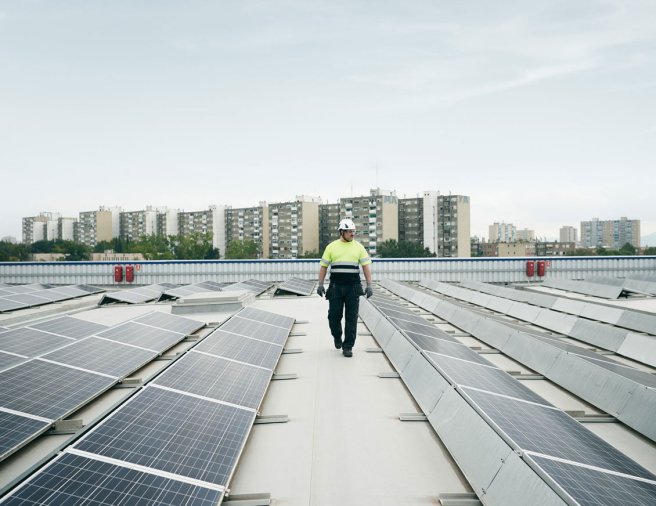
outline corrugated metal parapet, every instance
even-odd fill
[[[114,285],[113,270],[115,265],[134,266],[134,285],[144,285],[164,283],[189,284],[209,280],[220,282],[237,282],[251,277],[265,281],[282,281],[291,276],[303,277],[312,279],[317,277],[319,268],[317,259],[298,259],[294,260],[196,260],[117,262],[0,262],[0,282],[19,284],[42,282],[57,284],[88,284],[105,286]],[[480,281],[502,283],[514,283],[529,282],[525,270],[526,261],[537,259],[532,258],[431,258],[389,259],[375,258],[373,264],[374,279],[388,278],[403,281],[417,281],[421,279],[429,279],[443,281]],[[633,257],[538,257],[547,263],[546,278],[580,279],[594,275],[621,277],[656,273],[656,256],[637,256]]]

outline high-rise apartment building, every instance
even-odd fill
[[[225,236],[226,225],[225,206],[219,206],[213,205],[202,211],[186,212],[182,211],[178,213],[178,234],[182,236],[188,236],[194,233],[211,234],[213,247],[219,249],[221,256],[224,256],[226,247]]]
[[[578,232],[576,228],[571,226],[562,226],[559,231],[559,241],[562,243],[578,243],[578,236],[577,232]]]
[[[152,207],[148,206],[145,210],[120,212],[120,238],[127,241],[137,241],[146,236],[155,235],[157,232],[157,213]]]
[[[276,259],[290,259],[298,258],[309,252],[319,252],[319,198],[297,196],[295,201],[290,202],[269,204],[268,208],[269,224],[269,258]]]
[[[424,215],[423,211],[424,205],[424,201],[422,197],[415,197],[413,198],[406,198],[398,199],[398,240],[420,244],[424,245]]]
[[[48,217],[42,214],[34,217],[26,217],[22,218],[22,242],[25,244],[31,244],[38,241],[46,240],[47,236],[47,227]]]
[[[258,252],[258,258],[268,258],[269,252],[269,217],[268,206],[266,202],[260,202],[260,206],[245,208],[233,208],[228,205],[225,209],[225,232],[226,248],[228,248],[233,240],[251,240],[256,244]]]
[[[437,199],[438,213],[437,240],[438,244],[437,257],[471,257],[470,222],[470,200],[469,196],[457,195],[438,195]]]
[[[380,244],[391,239],[398,241],[398,199],[395,193],[378,189],[372,189],[369,196],[340,198],[340,211],[342,218],[347,217],[352,219],[355,223],[357,232],[356,239],[361,242],[370,255],[375,255]]]
[[[115,238],[113,225],[115,212],[107,208],[102,207],[97,211],[80,212],[77,230],[77,241],[82,243],[90,247],[94,247],[98,242],[105,241],[111,241],[114,236]]]
[[[168,237],[169,236],[177,236],[179,233],[179,226],[178,215],[180,211],[177,209],[159,208],[157,211],[157,235]]]
[[[319,205],[319,256],[321,256],[327,245],[331,242],[339,238],[337,229],[341,218],[340,211],[340,207],[339,203],[327,203]]]
[[[581,245],[585,248],[594,248],[601,247],[614,249],[618,249],[628,243],[636,248],[640,248],[640,220],[630,220],[623,216],[618,220],[601,220],[594,218],[590,221],[581,221]]]
[[[64,240],[70,241],[74,241],[76,236],[75,235],[77,220],[76,218],[68,217],[60,217],[57,221],[57,238]]]
[[[507,223],[503,222],[500,223],[496,222],[489,226],[489,230],[488,241],[490,243],[498,242],[506,243],[517,242],[516,230],[516,226],[511,223]]]
[[[517,241],[522,242],[534,242],[535,240],[535,231],[530,229],[522,229],[516,230],[516,237]]]

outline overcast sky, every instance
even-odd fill
[[[78,0],[0,0],[0,234],[21,237],[21,218],[49,210],[71,217],[105,204],[133,211],[152,205],[193,211],[218,203],[241,207],[288,200],[305,193],[334,203],[340,196],[365,195],[373,186],[396,191],[401,198],[429,190],[471,196],[472,234],[487,236],[489,223],[505,221],[554,239],[562,225],[579,226],[581,219],[641,219],[643,236],[656,231],[656,3],[652,0],[508,0],[484,1],[342,0],[254,1]]]

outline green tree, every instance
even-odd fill
[[[656,255],[656,247],[646,247],[644,251],[644,255]]]
[[[636,255],[636,248],[631,244],[627,242],[619,249],[618,253],[621,255]]]
[[[311,250],[313,251],[307,251],[299,258],[308,259],[317,259],[321,258],[321,254],[315,250]]]
[[[566,256],[593,256],[595,255],[595,251],[591,249],[587,248],[578,248],[574,250],[566,253]]]
[[[55,242],[48,240],[39,240],[31,243],[30,248],[30,253],[51,253],[55,252]]]
[[[435,253],[430,252],[429,248],[425,248],[420,244],[408,241],[398,241],[391,239],[382,243],[378,249],[378,256],[384,258],[406,258],[429,257],[435,257]]]
[[[256,243],[251,240],[234,240],[228,245],[225,256],[226,259],[253,259],[257,258],[258,249]]]
[[[97,253],[101,253],[107,250],[113,251],[117,253],[125,253],[130,252],[129,250],[131,243],[119,237],[110,239],[110,241],[101,241],[96,244],[93,251]]]
[[[206,259],[219,258],[220,252],[212,244],[212,233],[193,233],[187,236],[171,236],[173,253],[176,259]]]
[[[152,235],[143,236],[137,241],[131,244],[130,248],[132,253],[139,253],[143,254],[144,258],[148,260],[158,260],[173,259],[174,255],[172,245],[174,235],[168,238],[165,236],[152,234]]]
[[[15,244],[10,242],[4,241],[0,241],[0,261],[28,261],[30,254],[30,249],[24,244]]]

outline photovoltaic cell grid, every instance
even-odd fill
[[[466,395],[481,412],[490,419],[516,448],[599,468],[651,480],[656,480],[656,476],[635,462],[587,429],[568,415],[560,410],[525,402],[467,388],[462,388]]]
[[[622,506],[651,505],[656,504],[656,484],[613,474],[535,455],[529,455],[524,458],[534,462],[545,473],[550,477],[574,499],[581,505],[615,505]]]
[[[103,290],[87,285],[72,285],[61,287],[53,287],[49,285],[34,284],[34,285],[5,286],[0,289],[0,312],[5,312],[47,304],[57,301],[75,298],[102,292]]]
[[[116,383],[115,379],[43,361],[39,359],[35,359],[0,372],[0,407],[49,419],[56,420],[71,413],[84,404]]]
[[[99,304],[100,305],[121,302],[133,304],[138,303],[143,303],[155,300],[158,300],[165,291],[177,286],[169,283],[163,283],[161,284],[156,284],[113,292],[104,295]]]
[[[214,506],[220,502],[223,492],[144,472],[92,459],[69,453],[65,453],[4,500],[4,505],[89,504],[100,506],[120,506],[128,504],[143,506]]]
[[[429,352],[425,354],[448,381],[453,385],[470,387],[487,391],[547,406],[552,405],[507,373],[489,364],[489,366],[465,363],[461,360]]]
[[[206,338],[194,348],[195,350],[267,368],[273,370],[279,359],[282,350],[282,346],[225,332],[218,329]]]
[[[255,418],[255,412],[151,386],[147,386],[86,436],[74,445],[75,449],[223,486],[227,483]]]
[[[26,360],[28,360],[28,358],[0,351],[0,371],[13,366]]]
[[[47,352],[74,342],[72,338],[62,337],[37,330],[24,327],[7,331],[0,334],[0,351],[16,354],[27,357],[33,357]]]
[[[261,340],[273,343],[283,346],[289,334],[289,330],[275,325],[243,317],[238,313],[220,327],[221,331],[231,332],[242,336],[255,338]]]
[[[123,343],[144,348],[155,351],[160,352],[164,351],[184,339],[185,334],[178,332],[174,332],[150,326],[129,321],[96,334],[97,336]]]
[[[188,335],[192,334],[196,331],[205,326],[205,323],[193,319],[156,311],[137,318],[133,320],[134,322],[164,329]]]
[[[48,360],[112,376],[121,379],[157,357],[157,352],[126,345],[118,342],[114,342],[93,337],[73,342],[65,347],[45,355],[41,358]]]
[[[163,295],[167,298],[177,298],[186,296],[191,294],[207,292],[220,291],[223,289],[219,283],[209,281],[182,286],[164,291]]]
[[[0,410],[0,426],[2,429],[0,432],[0,461],[4,459],[24,444],[50,428],[51,423],[26,417]]]
[[[278,295],[292,294],[310,296],[313,292],[313,290],[316,283],[313,281],[293,277],[279,285],[278,286],[273,296]]]
[[[29,325],[29,328],[51,333],[75,339],[79,339],[90,336],[108,328],[108,326],[83,320],[69,316],[64,316],[36,324]]]
[[[190,393],[253,409],[258,409],[269,383],[272,374],[271,370],[259,368],[192,351],[179,360],[155,380],[155,384]]]
[[[222,289],[226,291],[244,290],[249,291],[257,295],[262,293],[271,287],[274,283],[260,281],[253,279],[248,280],[232,284]]]

